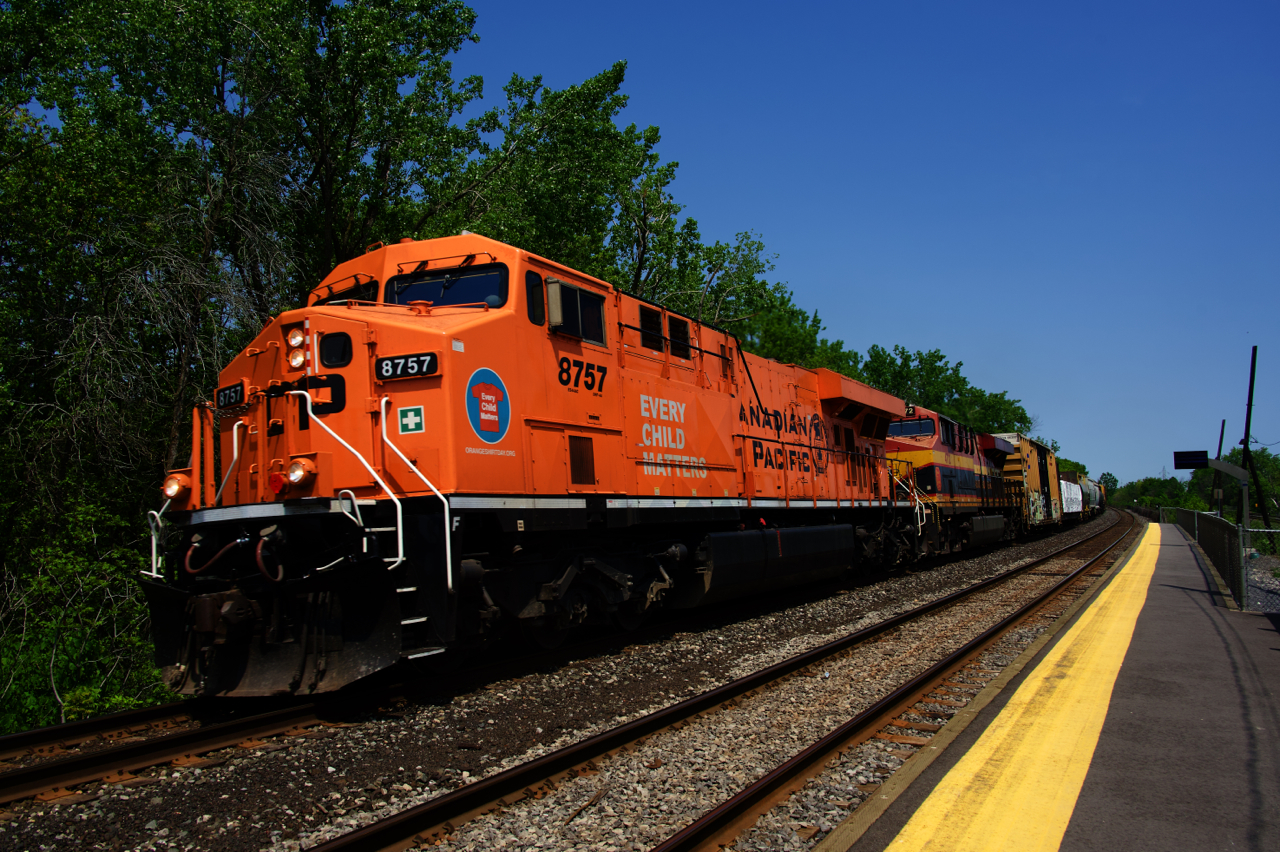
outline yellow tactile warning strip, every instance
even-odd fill
[[[1160,526],[1150,523],[1133,558],[1023,682],[1010,701],[966,755],[945,776],[890,845],[891,850],[1057,850],[1068,825],[1105,720],[1112,690],[1145,600],[1160,550]]]

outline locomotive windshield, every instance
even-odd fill
[[[416,301],[430,302],[435,306],[474,304],[486,304],[492,308],[503,307],[508,297],[507,267],[501,263],[480,266],[416,272],[394,276],[386,284],[385,299],[386,304],[406,304]]]
[[[890,422],[887,433],[888,437],[903,437],[926,436],[935,434],[933,418],[919,418],[915,419]]]

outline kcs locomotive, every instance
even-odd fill
[[[170,472],[163,485],[164,509],[153,514],[153,567],[141,578],[151,611],[158,658],[171,687],[187,694],[264,695],[331,691],[404,659],[420,659],[488,641],[515,627],[543,643],[555,643],[574,624],[605,619],[630,628],[655,607],[681,608],[839,574],[857,563],[900,563],[919,554],[1008,537],[1029,521],[1022,480],[1004,476],[1017,453],[1011,442],[966,432],[942,447],[947,421],[832,371],[781,364],[744,353],[734,335],[650,303],[547,259],[478,235],[380,245],[338,267],[312,292],[306,307],[279,315],[222,372],[212,405],[195,408],[190,466]]]

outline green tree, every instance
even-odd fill
[[[544,86],[539,76],[529,79],[513,76],[504,89],[506,103],[473,123],[482,133],[466,168],[456,180],[444,182],[427,202],[418,206],[417,218],[408,234],[422,239],[470,230],[517,245],[595,275],[609,271],[610,255],[604,246],[617,217],[617,198],[631,182],[643,149],[658,142],[657,128],[620,130],[615,122],[628,101],[619,91],[625,76],[626,64],[620,62],[578,85],[557,91]]]
[[[1031,418],[1018,400],[1009,398],[1006,392],[990,393],[974,387],[961,373],[963,362],[950,363],[940,350],[910,352],[903,346],[895,346],[892,353],[874,344],[862,364],[862,378],[870,384],[906,400],[939,412],[983,432],[1022,432],[1031,429]]]
[[[775,285],[757,299],[754,310],[740,324],[733,327],[747,351],[785,363],[795,363],[810,368],[825,367],[855,378],[861,376],[859,353],[846,349],[843,341],[821,337],[824,327],[815,310],[811,315],[794,304],[792,292],[783,285]]]
[[[1088,473],[1087,467],[1080,463],[1058,456],[1056,460],[1058,468],[1060,472],[1074,472],[1087,477]]]
[[[1108,490],[1108,498],[1111,503],[1122,508],[1127,505],[1137,505],[1149,508],[1176,507],[1206,512],[1208,504],[1189,488],[1189,483],[1173,477],[1147,477],[1124,485],[1114,490]]]
[[[1119,486],[1118,480],[1115,475],[1109,472],[1105,472],[1099,477],[1099,482],[1102,487],[1106,489],[1108,495],[1113,495]]]
[[[374,240],[398,237],[417,225],[445,232],[484,213],[500,224],[511,209],[517,171],[554,155],[570,171],[578,164],[564,140],[623,139],[611,121],[619,103],[620,67],[566,93],[541,92],[536,104],[459,123],[458,112],[481,95],[478,78],[454,83],[447,57],[472,37],[473,12],[451,2],[290,3],[199,2],[182,5],[136,1],[74,5],[35,3],[0,6],[1,66],[0,173],[0,328],[9,344],[0,355],[0,409],[3,413],[0,562],[5,595],[0,611],[0,730],[11,730],[145,700],[156,690],[135,576],[147,547],[144,513],[155,505],[155,485],[185,444],[190,407],[214,387],[218,370],[267,317],[296,304],[321,275]],[[545,250],[557,250],[553,235],[578,229],[585,207],[608,223],[607,192],[591,187],[559,221],[542,214]],[[513,99],[530,88],[512,84]]]
[[[958,420],[983,432],[989,433],[1006,432],[1028,432],[1032,427],[1033,419],[1022,405],[1021,400],[1009,398],[1007,392],[992,393],[970,386],[961,391],[959,399],[946,406],[949,413]]]

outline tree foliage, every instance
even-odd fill
[[[783,285],[775,285],[758,299],[753,312],[740,324],[732,326],[747,351],[785,363],[795,363],[810,368],[828,368],[852,377],[861,377],[861,355],[855,351],[847,350],[842,340],[833,341],[821,336],[824,327],[816,311],[810,314],[795,305],[792,292]]]
[[[1087,477],[1088,475],[1088,469],[1084,464],[1077,462],[1058,456],[1056,460],[1059,472],[1074,472]]]
[[[1109,501],[1121,509],[1130,504],[1149,508],[1168,507],[1177,507],[1206,512],[1209,508],[1207,503],[1187,488],[1187,482],[1173,477],[1147,477],[1126,484],[1109,493]]]
[[[0,5],[5,51],[0,52],[0,207],[8,225],[0,234],[0,326],[9,344],[0,354],[0,406],[5,416],[0,497],[6,532],[0,542],[6,596],[0,615],[0,681],[6,708],[0,727],[9,730],[142,701],[156,690],[134,577],[146,548],[144,513],[154,505],[154,485],[181,455],[191,406],[214,388],[217,371],[271,315],[298,303],[321,275],[377,240],[444,234],[471,227],[583,266],[602,266],[616,200],[632,188],[633,148],[657,142],[656,132],[620,131],[613,120],[625,104],[622,64],[562,92],[516,77],[505,88],[505,103],[464,122],[459,114],[483,94],[479,78],[454,80],[449,57],[473,37],[474,12],[460,3],[429,0],[366,3],[125,0],[76,4],[41,2]]]

